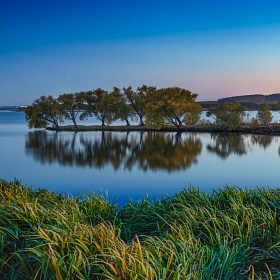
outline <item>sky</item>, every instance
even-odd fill
[[[64,93],[72,93],[100,88],[111,91],[114,86],[121,88],[131,86],[135,89],[145,84],[159,88],[176,86],[184,88],[198,94],[198,101],[215,100],[225,97],[239,95],[280,93],[280,1],[240,0],[231,1],[205,0],[168,0],[139,1],[73,0],[10,0],[1,2],[0,17],[0,106],[13,105],[30,105],[36,99],[43,95],[56,97]]]

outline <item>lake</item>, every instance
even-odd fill
[[[233,134],[189,133],[137,132],[54,132],[43,130],[29,130],[23,112],[12,112],[0,111],[0,178],[9,181],[17,180],[36,189],[45,188],[57,193],[70,194],[75,195],[79,193],[94,191],[108,196],[111,201],[124,205],[129,199],[138,200],[146,196],[158,198],[178,192],[183,188],[194,186],[207,192],[224,187],[226,185],[253,188],[264,186],[279,187],[280,183],[279,176],[280,158],[279,153],[280,137],[267,135]],[[279,118],[279,113],[275,112],[275,118]]]

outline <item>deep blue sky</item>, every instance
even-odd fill
[[[228,1],[175,1],[132,1],[79,1],[11,0],[1,4],[0,15],[0,105],[11,105],[30,104],[41,95],[50,95],[57,96],[62,93],[76,92],[100,87],[109,90],[114,86],[122,87],[131,85],[135,88],[144,84],[160,87],[177,86],[184,87],[198,94],[198,100],[216,100],[221,97],[234,95],[260,93],[265,94],[280,92],[280,1],[248,1],[244,0]]]

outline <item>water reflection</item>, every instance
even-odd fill
[[[269,135],[250,135],[234,133],[221,133],[219,134],[211,134],[211,142],[207,144],[206,148],[208,152],[215,154],[221,158],[224,159],[228,158],[231,154],[233,154],[241,156],[246,154],[248,150],[252,148],[253,145],[258,145],[265,149],[272,144],[273,136]]]
[[[26,153],[42,164],[56,162],[64,166],[92,167],[100,169],[108,165],[113,166],[115,170],[121,169],[132,170],[133,166],[145,171],[150,170],[154,171],[159,170],[164,170],[169,172],[186,169],[197,162],[197,156],[202,152],[202,143],[198,134],[171,133],[151,132],[132,132],[120,133],[116,132],[74,133],[51,133],[44,131],[34,131],[28,133],[26,141]],[[233,154],[241,156],[245,155],[255,144],[265,149],[270,146],[273,141],[273,136],[269,135],[248,135],[233,133],[226,134],[211,134],[210,142],[204,143],[207,151],[223,159],[227,158]]]
[[[242,135],[234,133],[229,133],[225,134],[221,133],[222,134],[212,134],[211,137],[212,140],[210,144],[207,145],[207,149],[210,153],[214,153],[223,159],[225,159],[231,154],[236,154],[240,156],[246,154],[247,152],[246,146],[245,143],[244,138]]]
[[[265,149],[266,148],[272,143],[273,137],[274,136],[268,135],[251,135],[251,140],[252,144],[257,144]]]
[[[201,153],[202,145],[201,141],[193,134],[170,133],[152,132],[137,132],[119,133],[115,132],[85,133],[73,133],[69,134],[57,133],[51,134],[45,131],[34,131],[28,133],[26,140],[26,153],[33,156],[33,158],[43,164],[57,162],[61,165],[84,167],[102,168],[110,164],[117,170],[121,168],[131,170],[134,166],[145,171],[150,170],[164,170],[170,172],[185,169],[197,162],[197,156]]]

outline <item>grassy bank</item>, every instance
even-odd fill
[[[121,209],[110,203],[104,198],[95,194],[86,194],[79,197],[67,197],[44,190],[34,190],[17,182],[8,182],[0,180],[0,279],[144,279],[269,279],[280,279],[280,189],[261,188],[254,190],[240,189],[236,187],[229,187],[207,194],[194,188],[186,189],[171,197],[157,201],[144,200],[136,204],[130,202]]]

